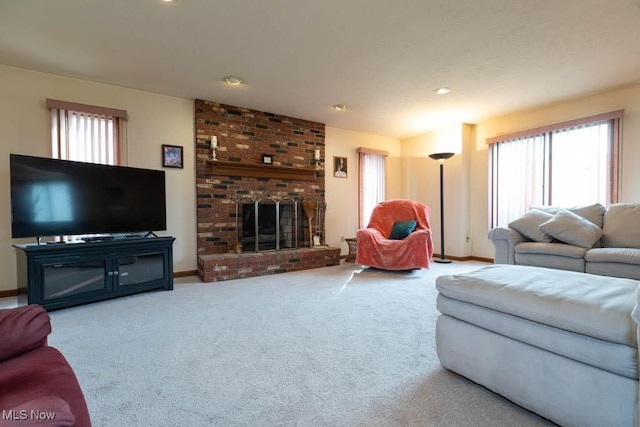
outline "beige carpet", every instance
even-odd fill
[[[179,279],[173,291],[159,291],[52,312],[53,331],[49,343],[59,348],[73,365],[86,396],[95,426],[501,426],[539,426],[552,424],[440,366],[435,350],[434,327],[437,316],[434,278],[445,273],[470,271],[487,264],[455,262],[449,265],[435,264],[428,270],[395,273],[361,268],[353,264],[211,284],[199,283],[196,278]]]

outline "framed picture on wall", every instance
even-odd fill
[[[179,168],[183,168],[183,146],[168,145],[164,144],[162,146],[162,167]]]
[[[334,173],[334,177],[341,178],[346,178],[348,173],[347,166],[347,159],[346,157],[342,157],[334,156],[334,167],[333,169]]]

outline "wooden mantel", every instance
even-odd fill
[[[213,176],[214,175],[250,177],[257,178],[266,178],[285,179],[311,181],[315,179],[317,170],[313,169],[299,168],[262,164],[247,164],[239,162],[234,162],[207,160],[207,162],[211,167]]]

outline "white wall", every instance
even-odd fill
[[[430,222],[435,253],[441,254],[441,222],[439,162],[428,157],[431,153],[454,152],[455,156],[444,162],[444,189],[445,255],[463,257],[471,255],[471,243],[466,240],[469,235],[469,179],[470,151],[472,144],[474,126],[466,124],[458,124],[406,139],[402,141],[402,197],[426,203],[431,208],[431,218]]]
[[[161,144],[168,144],[184,146],[184,169],[166,169],[167,195],[167,230],[160,234],[175,236],[174,253],[174,272],[196,270],[196,237],[194,162],[194,131],[193,100],[171,97],[135,90],[0,65],[0,172],[0,271],[4,272],[0,290],[16,290],[16,257],[12,243],[32,243],[35,239],[11,239],[9,168],[9,153],[50,157],[49,115],[45,103],[48,98],[127,110],[129,115],[127,126],[128,137],[127,150],[128,165],[142,168],[161,169]]]
[[[325,145],[326,169],[325,186],[327,207],[326,220],[326,240],[328,245],[341,248],[342,254],[348,253],[347,243],[341,241],[342,237],[354,237],[358,228],[358,157],[357,148],[361,147],[389,151],[386,164],[387,171],[386,184],[386,199],[401,198],[400,170],[401,166],[400,156],[401,152],[400,140],[366,133],[351,131],[330,127],[326,127]],[[348,173],[348,178],[335,178],[332,173],[333,161],[333,156],[342,157],[347,157]]]
[[[523,112],[506,115],[485,120],[473,125],[463,125],[461,135],[462,144],[458,154],[445,162],[445,250],[447,255],[493,258],[495,249],[488,238],[489,226],[489,204],[488,153],[487,138],[499,135],[622,109],[625,110],[621,147],[620,172],[620,202],[640,202],[640,84],[635,84],[592,95],[549,105]],[[434,246],[437,253],[440,249],[439,173],[437,162],[427,158],[428,154],[443,151],[450,151],[446,144],[457,137],[459,131],[455,127],[438,130],[402,140],[402,196],[427,203],[432,209],[432,224]]]

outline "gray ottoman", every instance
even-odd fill
[[[571,426],[634,426],[636,406],[638,402],[638,350],[637,325],[631,317],[636,301],[637,281],[543,268],[507,265],[495,265],[466,274],[442,276],[437,279],[439,317],[436,328],[437,353],[443,366],[480,384],[521,406],[562,425]]]

